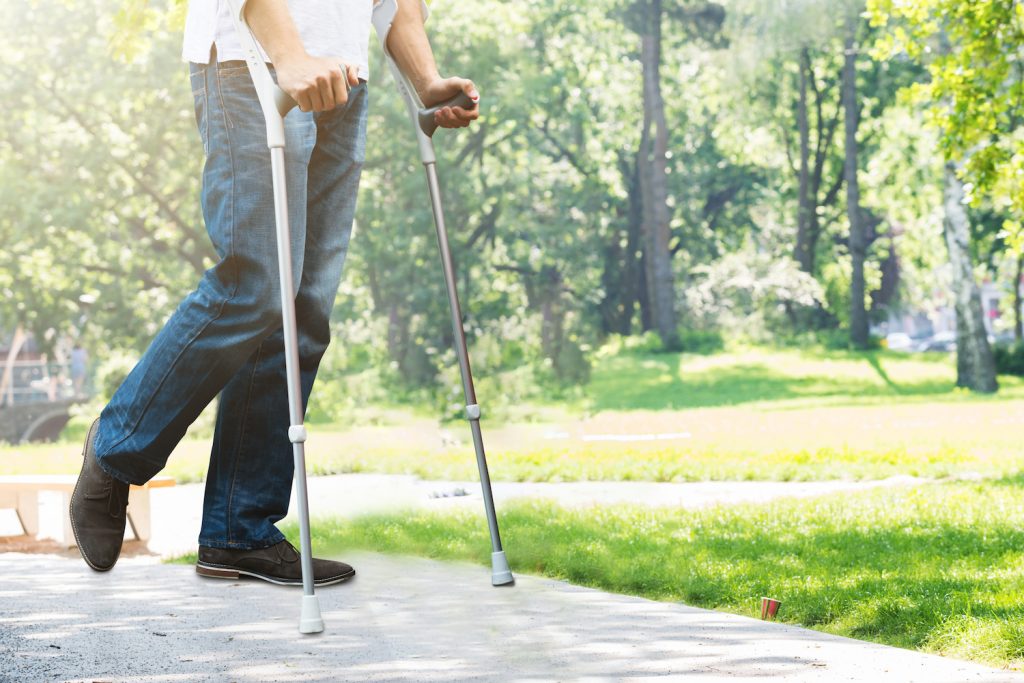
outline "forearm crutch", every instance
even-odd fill
[[[296,503],[300,530],[300,549],[303,590],[299,628],[303,634],[320,633],[324,627],[318,600],[315,595],[306,478],[304,444],[306,437],[300,380],[295,303],[285,170],[285,138],[283,118],[296,103],[276,85],[257,46],[256,41],[243,15],[244,0],[228,0],[232,16],[246,60],[266,121],[267,143],[270,150],[275,211],[277,248],[278,254],[289,413],[288,437],[293,446]]]
[[[444,219],[432,137],[437,127],[433,115],[438,109],[448,106],[459,106],[471,110],[476,104],[466,95],[462,94],[428,109],[424,108],[415,90],[395,62],[387,46],[387,37],[397,11],[397,0],[383,0],[374,6],[373,23],[391,71],[414,124],[421,159],[425,169],[450,309],[456,348],[466,402],[465,410],[470,426],[475,449],[492,548],[492,585],[497,586],[515,583],[501,543],[479,420],[481,414],[475,393],[458,296],[455,276]]]

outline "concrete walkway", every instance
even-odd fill
[[[5,681],[232,681],[236,682],[305,681],[492,681],[499,682],[691,680],[709,683],[776,678],[792,682],[883,681],[946,683],[1023,681],[1024,675],[706,610],[601,592],[547,579],[520,575],[514,587],[491,587],[487,567],[367,553],[345,556],[359,571],[354,580],[318,592],[328,630],[314,637],[297,633],[298,591],[255,581],[232,582],[199,578],[190,566],[160,564],[148,558],[123,559],[111,573],[95,574],[80,561],[47,555],[0,554],[0,678]]]

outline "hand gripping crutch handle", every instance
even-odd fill
[[[283,117],[298,104],[274,82],[254,36],[244,17],[244,7],[246,0],[228,0],[231,15],[260,104],[266,120],[268,148],[283,148],[285,144]]]
[[[420,129],[430,138],[439,126],[435,120],[435,113],[440,110],[446,107],[460,107],[466,110],[472,110],[477,106],[477,102],[462,91],[455,96],[430,108],[420,109],[417,116]]]

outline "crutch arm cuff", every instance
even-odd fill
[[[238,13],[237,18],[242,21],[245,21],[245,8],[249,0],[238,0],[235,4]]]
[[[382,48],[386,56],[392,57],[387,47],[387,38],[398,10],[398,0],[376,0],[373,7],[372,20],[375,30]],[[422,12],[425,22],[429,16],[430,12],[429,8],[424,0],[420,0]]]

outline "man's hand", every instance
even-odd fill
[[[279,87],[295,100],[302,111],[326,111],[347,103],[348,87],[358,84],[358,75],[356,67],[345,64],[337,59],[310,56],[304,49],[299,33],[290,14],[286,0],[249,0],[245,7],[245,17],[257,39],[267,52],[275,68]]]
[[[418,94],[425,107],[429,107],[453,97],[461,91],[478,104],[473,109],[467,110],[461,107],[444,107],[435,112],[435,121],[439,126],[447,128],[459,128],[469,126],[471,122],[479,117],[479,95],[472,81],[464,78],[454,77],[450,78],[438,78],[429,82]]]
[[[387,50],[395,60],[400,70],[414,86],[423,104],[429,108],[458,94],[460,90],[478,104],[471,111],[460,107],[443,107],[436,112],[435,121],[440,127],[453,128],[465,127],[479,117],[479,96],[471,80],[460,78],[441,78],[438,71],[423,25],[422,3],[418,0],[400,0],[387,37]]]
[[[337,59],[310,56],[303,52],[275,63],[278,86],[296,101],[301,111],[306,112],[312,111],[316,112],[327,111],[347,103],[349,87],[358,84],[358,71],[356,66],[346,64]]]

